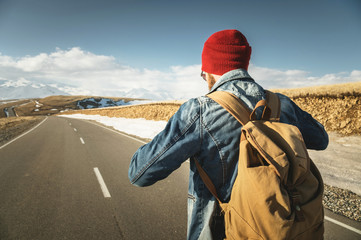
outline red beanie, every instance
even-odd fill
[[[243,34],[237,30],[224,30],[212,34],[204,44],[202,55],[202,71],[218,75],[222,75],[227,72],[235,69],[242,68],[246,70],[248,69],[249,62],[251,53],[251,48],[248,43],[247,40]]]

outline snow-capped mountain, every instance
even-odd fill
[[[33,98],[41,98],[53,95],[71,95],[70,91],[71,92],[77,89],[70,86],[64,85],[61,86],[56,84],[49,84],[34,82],[22,78],[18,80],[8,80],[0,79],[0,99],[4,100],[5,99],[10,99]]]
[[[158,92],[152,91],[142,88],[135,88],[137,89],[133,89],[125,93],[126,97],[131,98],[149,99],[154,100],[168,100],[175,99],[167,92]]]
[[[68,95],[68,94],[54,87],[47,85],[43,84],[33,83],[24,79],[21,79],[17,81],[9,80],[0,80],[0,99],[9,99],[32,98],[40,98],[52,95]]]
[[[77,102],[77,106],[80,110],[81,109],[100,108],[118,106],[125,105],[129,105],[122,100],[116,101],[112,99],[106,98],[86,98],[88,99],[84,99]]]
[[[42,98],[53,95],[78,95],[99,96],[120,97],[133,98],[155,100],[168,100],[173,99],[169,93],[163,92],[155,92],[142,88],[131,89],[130,91],[115,90],[109,91],[102,91],[100,88],[98,92],[92,92],[88,90],[61,83],[49,83],[30,81],[26,79],[22,78],[18,80],[8,80],[0,78],[0,100],[12,99],[33,98]]]

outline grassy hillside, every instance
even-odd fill
[[[346,135],[361,134],[361,82],[355,82],[353,83],[340,84],[294,89],[279,89],[274,91],[279,92],[288,96],[299,106],[304,110],[310,113],[315,118],[324,125],[327,131],[334,131]]]
[[[304,110],[310,113],[316,119],[325,126],[327,131],[331,131],[338,132],[345,135],[361,134],[361,81],[352,83],[303,88],[291,89],[273,89],[274,92],[279,92],[288,96],[299,106]],[[155,103],[136,106],[128,106],[102,109],[77,111],[71,113],[96,114],[112,117],[139,118],[143,118],[151,120],[168,120],[178,109],[181,104],[180,102],[165,102],[161,103]]]
[[[353,83],[349,83],[330,85],[326,85],[311,87],[300,88],[290,89],[273,89],[272,91],[278,92],[286,95],[293,98],[317,97],[319,98],[322,97],[336,97],[340,98],[348,96],[360,96],[361,94],[361,82],[351,82]]]
[[[100,109],[93,109],[72,111],[64,114],[75,114],[77,113],[93,115],[98,115],[112,117],[137,118],[143,118],[149,120],[153,120],[157,121],[162,120],[168,121],[174,114],[179,108],[183,102],[177,101],[169,101],[167,102],[162,102],[150,103],[139,105],[132,105],[126,106],[112,107]]]

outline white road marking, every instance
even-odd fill
[[[325,216],[325,219],[333,223],[345,228],[361,235],[361,231],[357,229],[343,223],[331,218],[327,216]]]
[[[74,128],[74,131],[77,132],[77,130],[78,129]]]
[[[5,144],[1,146],[0,145],[0,149],[1,149],[13,142],[20,138],[29,133],[35,129],[39,126],[46,120],[47,120],[48,117],[47,117],[37,125],[28,131],[24,133],[12,140]]]
[[[73,124],[69,123],[70,126]]]
[[[94,168],[94,171],[100,185],[102,191],[105,198],[110,198],[111,196],[106,185],[98,168],[96,168],[98,167]]]
[[[82,144],[86,144],[85,143],[83,139],[83,138],[80,137],[80,140]]]

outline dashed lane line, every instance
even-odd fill
[[[28,131],[15,138],[7,143],[1,146],[0,145],[0,149],[1,149],[13,142],[20,138],[29,133],[38,127],[49,118],[47,117],[37,125]]]
[[[86,144],[85,143],[82,137],[80,137],[80,140],[82,144]]]
[[[104,196],[104,198],[110,198],[111,196],[106,185],[100,172],[98,168],[96,168],[98,167],[94,168],[94,171],[99,183]]]

